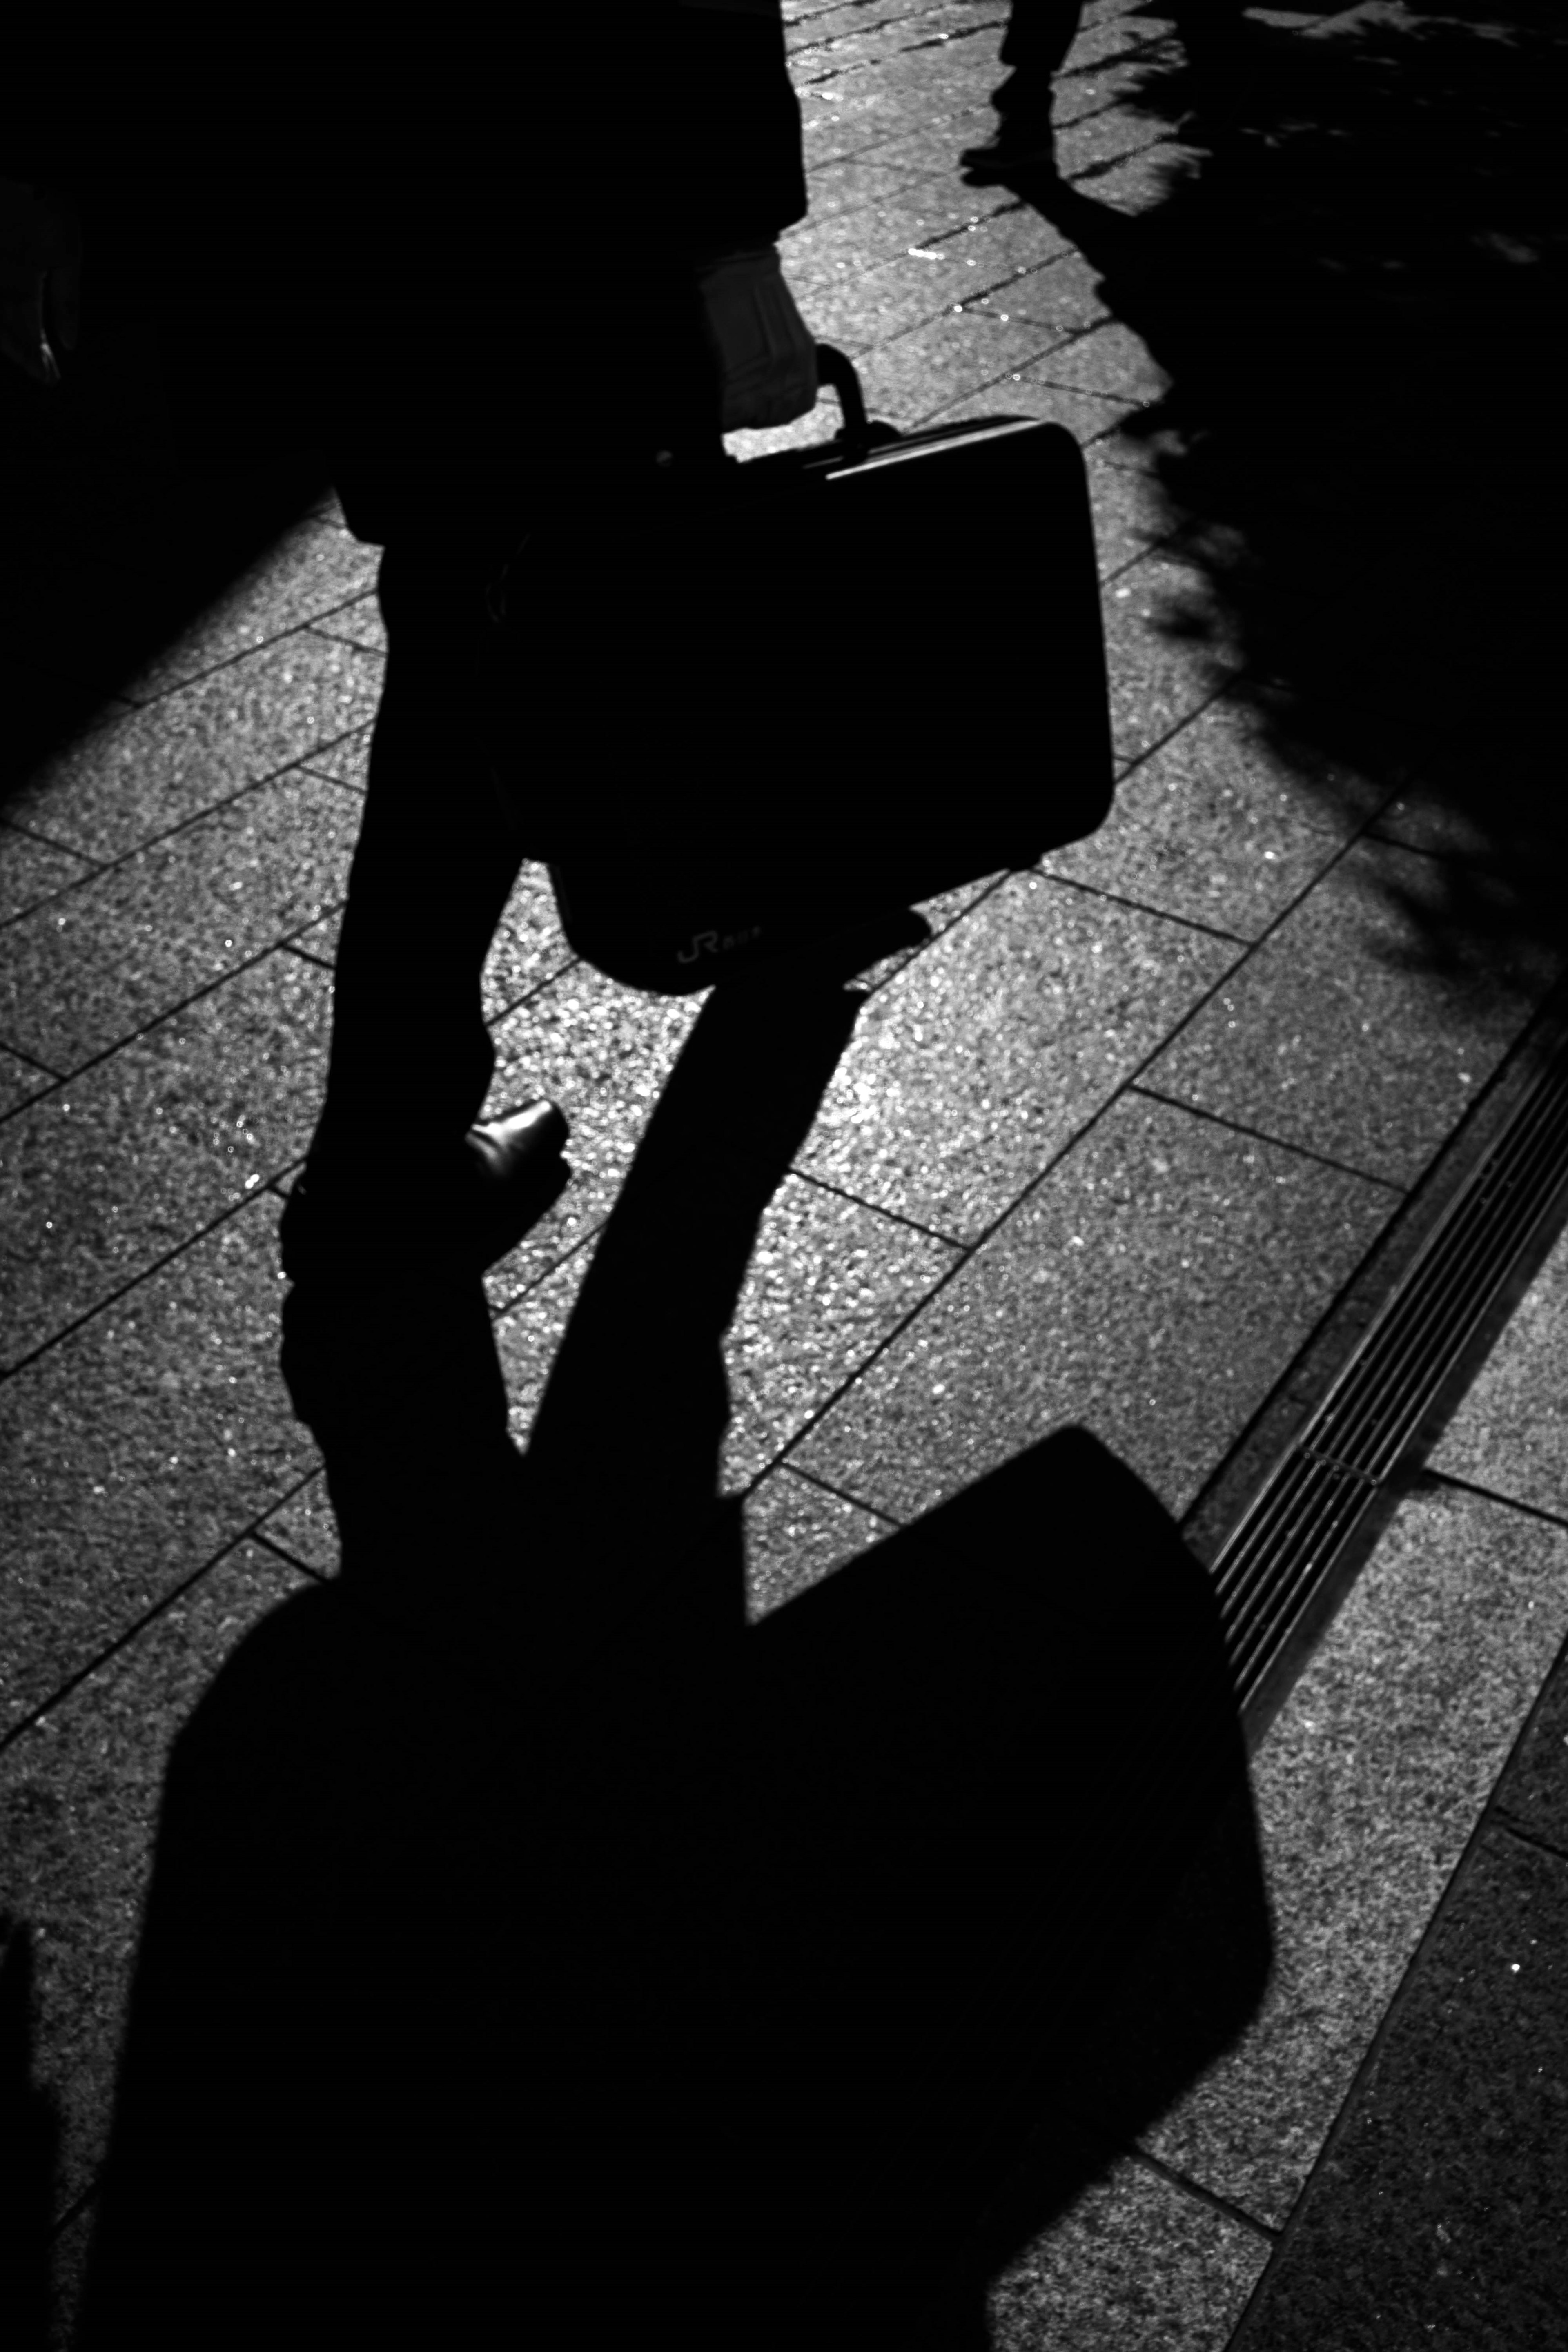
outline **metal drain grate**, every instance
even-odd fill
[[[1337,1577],[1374,1507],[1388,1498],[1388,1480],[1568,1184],[1568,1038],[1563,1038],[1516,1108],[1489,1153],[1454,1198],[1317,1409],[1226,1540],[1213,1571],[1244,1717],[1255,1718],[1261,1700],[1281,1696],[1281,1669],[1341,1598],[1346,1579]]]

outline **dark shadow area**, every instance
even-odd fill
[[[1321,29],[1246,18],[1225,52],[1189,60],[1174,42],[1141,73],[1130,102],[1180,132],[1188,155],[1158,201],[1133,215],[1095,198],[1094,184],[1021,173],[1008,184],[1069,237],[1102,277],[1102,296],[1171,378],[1168,394],[1131,422],[1194,575],[1171,626],[1236,666],[1264,736],[1321,807],[1384,810],[1396,839],[1442,856],[1418,891],[1390,879],[1418,932],[1422,964],[1470,989],[1520,982],[1531,993],[1563,947],[1568,847],[1556,704],[1563,472],[1555,411],[1568,236],[1562,215],[1561,128],[1568,103],[1568,24],[1545,0],[1417,1]],[[1125,21],[1145,37],[1158,5]]]
[[[1241,2028],[1266,1980],[1269,1943],[1236,1706],[1206,1580],[1147,1490],[1085,1431],[1058,1433],[756,1622],[748,1622],[742,1512],[718,1491],[727,1398],[721,1347],[765,1205],[798,1149],[863,1001],[825,965],[786,985],[715,992],[703,1007],[585,1276],[524,1454],[515,1448],[483,1291],[404,1276],[362,1295],[297,1285],[285,1309],[284,1372],[322,1444],[343,1547],[340,1578],[289,1600],[240,1641],[176,1741],[166,1784],[82,2329],[85,2347],[673,2342],[751,2348],[984,2344],[985,2279]]]
[[[0,362],[0,647],[5,721],[0,751],[0,814],[37,768],[90,728],[108,703],[274,545],[280,535],[331,493],[324,463],[259,400],[248,404],[227,382],[220,427],[237,471],[223,478],[224,452],[201,452],[201,474],[170,418],[153,341],[138,329],[111,272],[98,270],[89,254],[84,343],[59,388],[42,389],[9,362]]]
[[[59,2138],[58,2105],[52,2094],[34,2082],[33,2049],[36,2032],[33,1934],[26,1921],[0,1914],[0,2313],[4,2313],[8,2339],[29,2351],[49,2340],[51,2200]]]

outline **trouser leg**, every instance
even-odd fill
[[[1012,69],[1011,83],[996,95],[999,110],[1006,111],[1011,91],[1013,104],[1037,92],[1047,96],[1050,79],[1062,66],[1076,37],[1082,10],[1082,0],[1013,0],[1008,26],[1000,50],[1000,61]]]
[[[363,828],[353,863],[337,961],[329,1076],[314,1157],[346,1176],[359,1172],[354,1162],[385,1155],[388,1119],[396,1118],[399,1167],[447,1156],[482,1108],[495,1061],[481,1007],[481,979],[489,947],[523,858],[517,815],[496,787],[476,733],[469,672],[486,579],[486,551],[468,541],[412,540],[390,545],[382,555],[377,592],[387,636],[387,670],[373,739]]]

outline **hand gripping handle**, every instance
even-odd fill
[[[819,383],[831,388],[837,397],[843,418],[840,436],[852,461],[858,462],[868,455],[872,445],[872,435],[862,389],[854,363],[846,354],[827,345],[818,343],[816,354]]]

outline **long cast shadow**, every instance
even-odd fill
[[[1568,944],[1563,915],[1568,840],[1556,745],[1556,624],[1551,570],[1564,509],[1564,473],[1554,436],[1537,425],[1554,380],[1566,266],[1556,161],[1568,81],[1568,40],[1560,12],[1528,0],[1478,0],[1460,8],[1412,3],[1327,26],[1245,19],[1229,47],[1190,60],[1173,49],[1136,69],[1127,102],[1182,134],[1186,153],[1152,200],[1100,199],[1095,182],[1021,171],[1008,185],[1059,228],[1100,274],[1100,295],[1169,376],[1169,390],[1125,427],[1157,488],[1188,583],[1169,608],[1168,630],[1210,654],[1313,815],[1349,831],[1383,811],[1394,838],[1433,860],[1400,873],[1386,864],[1382,886],[1409,923],[1414,961],[1473,1000],[1503,989],[1537,996]],[[1124,21],[1146,40],[1157,0]]]
[[[515,1448],[482,1290],[411,1282],[355,1299],[294,1288],[286,1312],[285,1371],[322,1443],[343,1545],[340,1578],[287,1601],[241,1640],[177,1740],[168,1774],[81,2328],[82,2346],[624,2341],[630,2330],[717,2346],[983,2344],[986,2279],[1239,2029],[1267,1975],[1268,1937],[1234,1698],[1207,1583],[1154,1498],[1086,1432],[1059,1432],[757,1622],[748,1622],[742,1513],[717,1479],[727,1408],[721,1346],[763,1211],[799,1146],[862,1000],[826,970],[806,982],[709,997],[595,1252],[525,1453]]]

